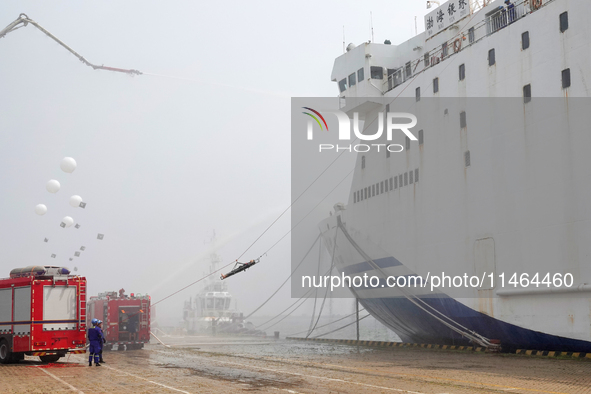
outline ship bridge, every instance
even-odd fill
[[[563,48],[563,52],[571,50],[561,42],[568,37],[568,13],[554,0],[497,0],[493,1],[481,0],[449,0],[425,16],[427,30],[404,42],[396,45],[366,42],[359,45],[349,44],[345,53],[335,59],[330,79],[337,83],[340,98],[390,96],[421,97],[420,81],[415,81],[419,75],[425,74],[422,83],[429,82],[423,94],[434,97],[474,97],[519,96],[522,92],[513,91],[516,85],[508,82],[511,73],[508,68],[522,71],[524,95],[531,95],[531,88],[525,88],[535,66],[547,62],[547,52],[529,50],[531,35],[535,34],[546,47]],[[544,17],[537,18],[559,26],[550,37],[543,27],[525,21],[527,16],[543,10]],[[521,52],[510,55],[502,67],[497,67],[498,47],[511,48],[513,41]],[[469,86],[464,81],[475,72],[489,78],[476,80]],[[556,96],[560,91],[538,91],[540,96]],[[456,67],[449,68],[449,59],[455,59]],[[506,75],[507,87],[498,74]],[[561,52],[559,58],[567,58]]]

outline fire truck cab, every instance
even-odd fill
[[[86,278],[70,275],[70,271],[65,267],[47,266],[31,266],[11,270],[9,278],[0,279],[0,364],[23,360],[25,355],[39,356],[42,362],[54,362],[68,353],[85,353],[86,333]]]
[[[122,288],[118,293],[113,291],[101,293],[97,296],[90,297],[88,304],[88,322],[95,318],[103,321],[103,332],[107,341],[103,349],[111,351],[116,344],[118,350],[131,350],[143,348],[145,343],[148,343],[150,339],[150,305],[151,299],[149,295],[134,294],[126,295]]]

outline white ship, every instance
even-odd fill
[[[491,345],[499,342],[504,350],[525,349],[591,352],[591,129],[579,119],[589,117],[591,77],[591,2],[567,0],[485,1],[451,0],[435,8],[426,16],[426,31],[398,45],[367,43],[349,46],[346,53],[336,59],[331,78],[338,84],[343,113],[358,112],[368,126],[401,99],[416,103],[410,111],[419,117],[427,113],[434,114],[417,135],[419,141],[407,141],[404,151],[396,153],[376,152],[358,153],[348,204],[335,206],[335,213],[319,225],[328,250],[332,253],[336,238],[335,263],[340,272],[349,275],[403,276],[435,274],[462,275],[507,274],[504,288],[498,282],[472,290],[448,288],[433,295],[420,289],[366,288],[353,289],[360,302],[373,316],[398,334],[404,342]],[[572,275],[573,283],[548,286],[508,286],[512,273]],[[481,110],[492,99],[518,121],[504,124],[503,115],[490,119]],[[531,110],[544,97],[554,111]],[[547,124],[556,124],[555,133],[539,132]]]
[[[232,296],[227,287],[227,283],[222,281],[217,275],[210,275],[207,279],[207,281],[196,295],[185,302],[183,310],[183,319],[185,324],[185,328],[189,334],[204,333],[215,333],[219,327],[232,326],[232,331],[237,331],[244,328],[243,315],[237,308]],[[215,252],[210,259],[209,273],[217,271],[221,259]]]

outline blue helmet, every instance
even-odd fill
[[[99,325],[103,323],[102,320],[98,320],[96,324]]]
[[[91,322],[93,326],[97,325],[99,320],[95,318],[94,317]]]

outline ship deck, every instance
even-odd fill
[[[4,393],[37,393],[60,392],[97,393],[236,393],[241,392],[336,393],[385,393],[390,392],[427,393],[591,393],[591,361],[585,360],[529,357],[505,354],[470,353],[416,348],[381,348],[361,347],[358,354],[356,347],[344,344],[301,342],[257,338],[201,337],[167,337],[161,339],[172,347],[150,344],[144,350],[107,352],[104,356],[107,363],[100,367],[88,367],[87,355],[71,355],[54,364],[43,365],[31,356],[17,364],[0,365],[0,379]]]

